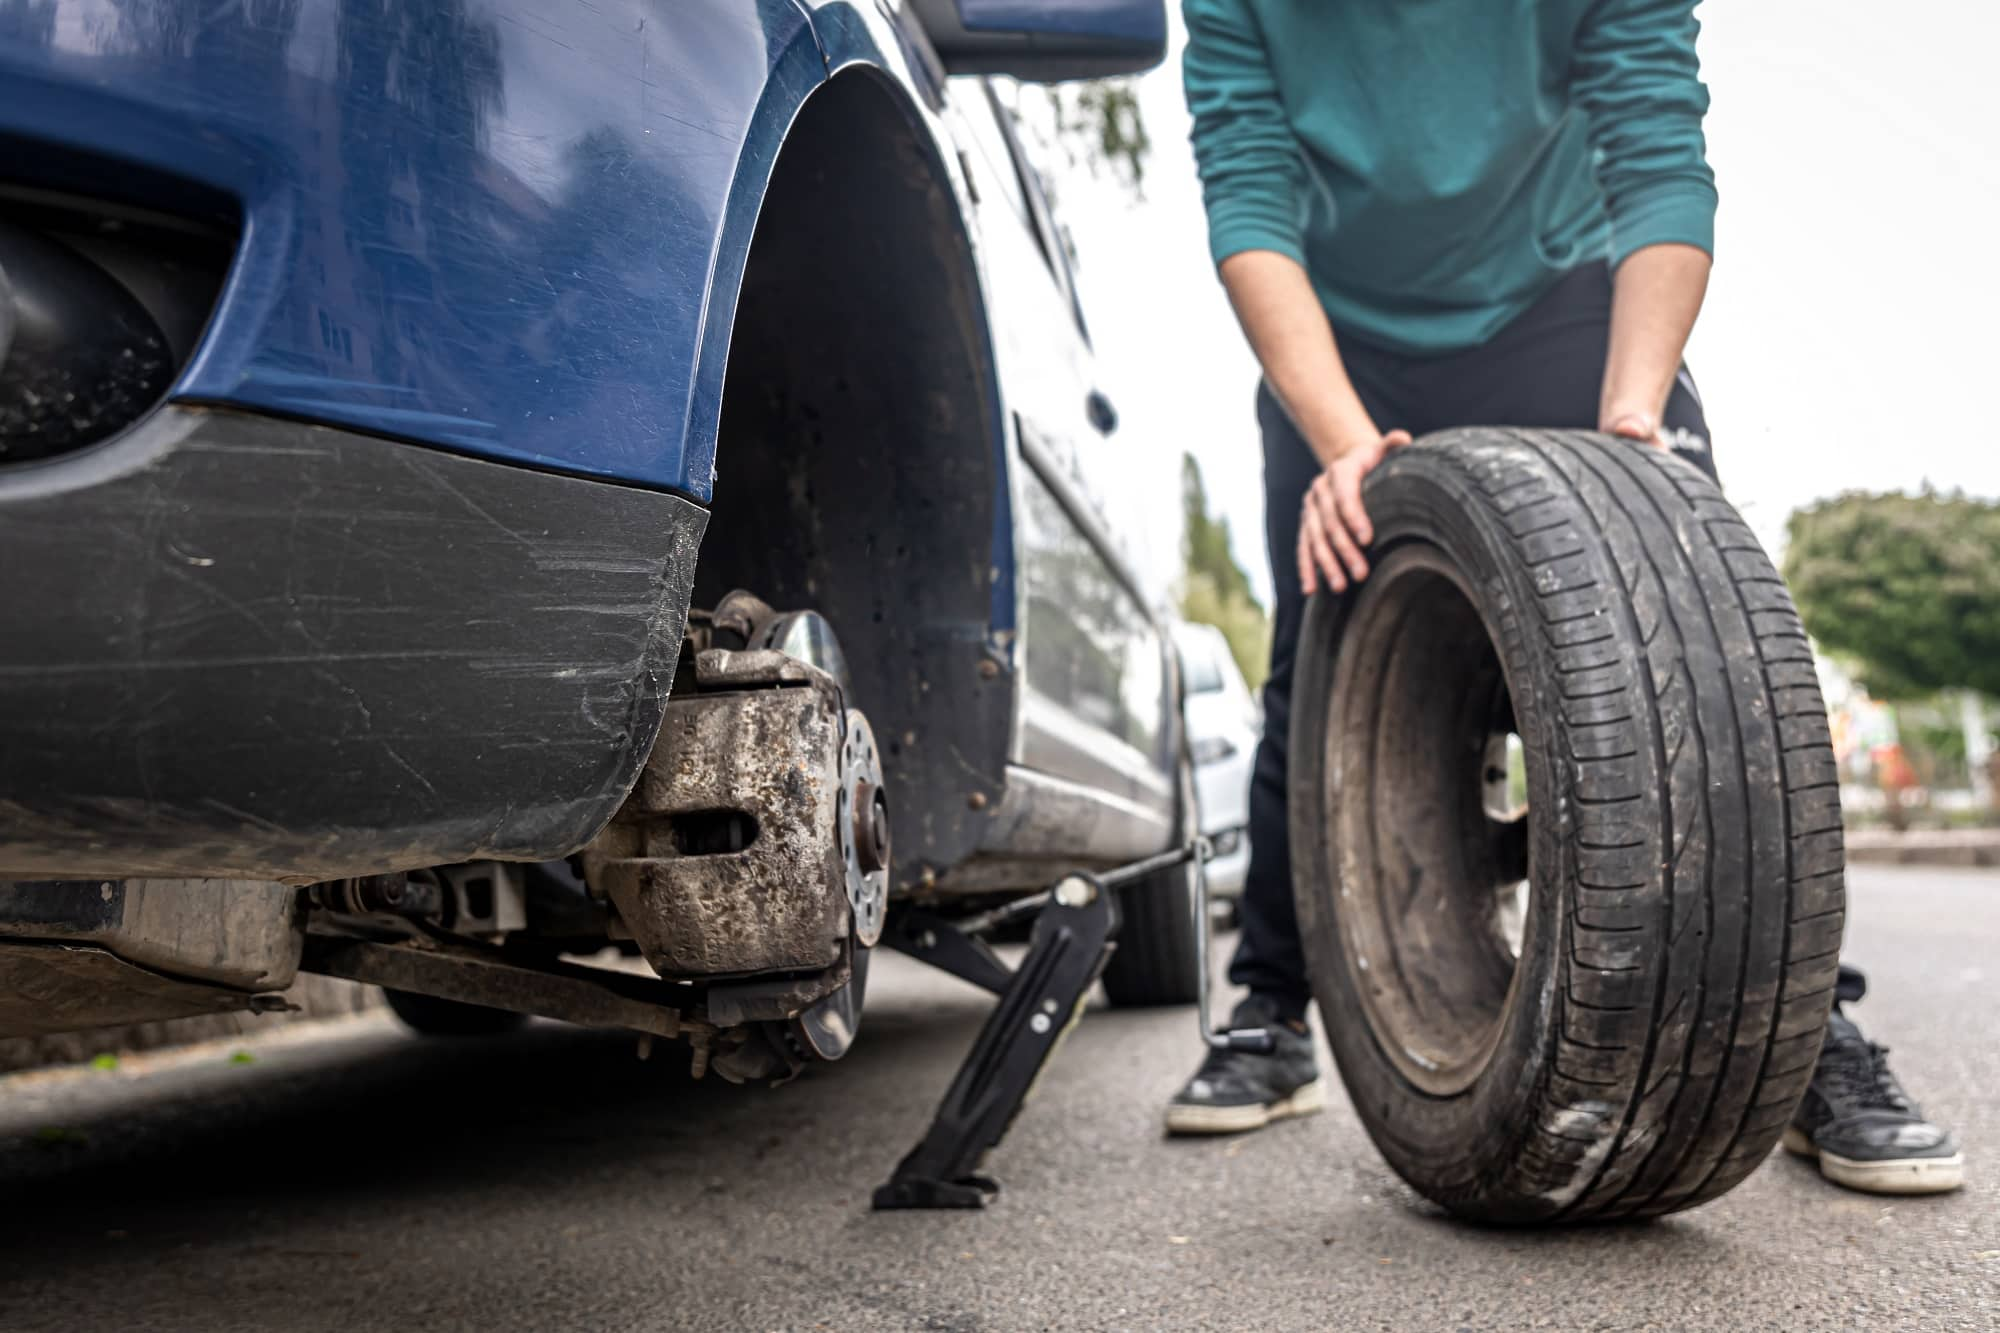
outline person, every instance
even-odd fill
[[[1370,530],[1359,487],[1387,452],[1430,430],[1486,424],[1599,429],[1645,447],[1672,447],[1714,475],[1704,406],[1681,357],[1709,281],[1717,194],[1706,158],[1693,0],[1366,0],[1305,5],[1292,0],[1183,0],[1189,34],[1183,71],[1214,262],[1264,376],[1258,392],[1275,608],[1271,666],[1251,794],[1251,863],[1230,979],[1247,990],[1232,1025],[1273,1029],[1274,1052],[1213,1051],[1166,1109],[1170,1133],[1238,1132],[1320,1109],[1325,1097],[1306,1017],[1310,994],[1292,896],[1285,795],[1292,661],[1307,597],[1323,586],[1339,594],[1367,576]],[[1956,1187],[1962,1167],[1953,1137],[1925,1119],[1845,1012],[1865,986],[1847,968],[1812,1087],[1786,1141],[1840,1184],[1912,1192]]]

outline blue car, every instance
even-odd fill
[[[981,975],[987,938],[1056,881],[1171,850],[1195,829],[1171,644],[1094,500],[1112,487],[1100,441],[1116,429],[1050,204],[987,75],[1049,81],[1136,71],[1162,57],[1166,20],[1157,0],[25,0],[0,12],[0,1034],[268,1005],[301,968],[384,984],[422,1031],[487,1031],[530,1012],[690,1040],[699,1063],[751,1078],[846,1050],[871,950],[888,945]],[[1125,892],[1124,942],[1103,976],[1119,1003],[1192,999],[1190,876],[1177,866]]]

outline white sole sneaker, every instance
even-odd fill
[[[1233,1106],[1213,1106],[1170,1104],[1165,1113],[1165,1126],[1168,1133],[1175,1135],[1215,1135],[1241,1133],[1261,1128],[1278,1120],[1301,1117],[1319,1112],[1325,1107],[1326,1093],[1324,1079],[1320,1078],[1299,1088],[1289,1096],[1274,1103]]]
[[[1955,1153],[1949,1157],[1913,1158],[1878,1161],[1860,1161],[1818,1149],[1802,1130],[1788,1125],[1783,1138],[1783,1148],[1797,1156],[1817,1161],[1822,1175],[1834,1183],[1863,1192],[1894,1195],[1914,1195],[1951,1192],[1963,1185],[1963,1154]]]

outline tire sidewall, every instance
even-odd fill
[[[1515,557],[1507,535],[1483,506],[1465,504],[1469,484],[1440,450],[1415,449],[1391,457],[1370,487],[1366,503],[1377,532],[1371,555],[1376,564],[1396,547],[1416,542],[1438,550],[1457,571],[1495,647],[1515,702],[1527,771],[1533,883],[1522,948],[1503,1024],[1489,1061],[1466,1088],[1447,1097],[1427,1093],[1405,1079],[1369,1024],[1341,939],[1338,886],[1342,851],[1339,827],[1316,803],[1329,786],[1326,739],[1333,722],[1338,645],[1355,597],[1320,593],[1309,602],[1296,659],[1288,804],[1296,905],[1313,987],[1343,1081],[1370,1135],[1398,1173],[1429,1198],[1445,1206],[1533,1193],[1530,1183],[1513,1179],[1536,1124],[1522,1109],[1538,1104],[1552,1069],[1572,876],[1558,822],[1546,813],[1562,809],[1569,793],[1554,757],[1562,720],[1527,683],[1548,678],[1547,645],[1524,634],[1514,608],[1534,604],[1533,580]],[[1529,1202],[1520,1216],[1493,1220],[1533,1220],[1560,1210],[1561,1200],[1550,1199],[1545,1209]],[[1522,450],[1518,460],[1548,466]]]
[[[1102,977],[1108,999],[1118,1008],[1189,1004],[1197,998],[1200,979],[1196,969],[1208,966],[1207,958],[1194,959],[1197,933],[1193,918],[1200,898],[1196,888],[1197,867],[1192,863],[1162,872],[1119,893],[1119,946],[1114,952]],[[1184,846],[1200,834],[1200,815],[1177,653],[1169,650],[1169,696],[1174,705],[1168,722],[1169,752],[1175,756],[1174,773],[1176,800],[1174,847]]]

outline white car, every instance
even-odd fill
[[[1183,710],[1194,765],[1201,830],[1213,842],[1215,857],[1208,866],[1209,889],[1217,897],[1240,897],[1249,866],[1249,791],[1256,747],[1262,731],[1262,710],[1245,682],[1223,634],[1211,625],[1179,623],[1173,629],[1181,660],[1184,686]]]

